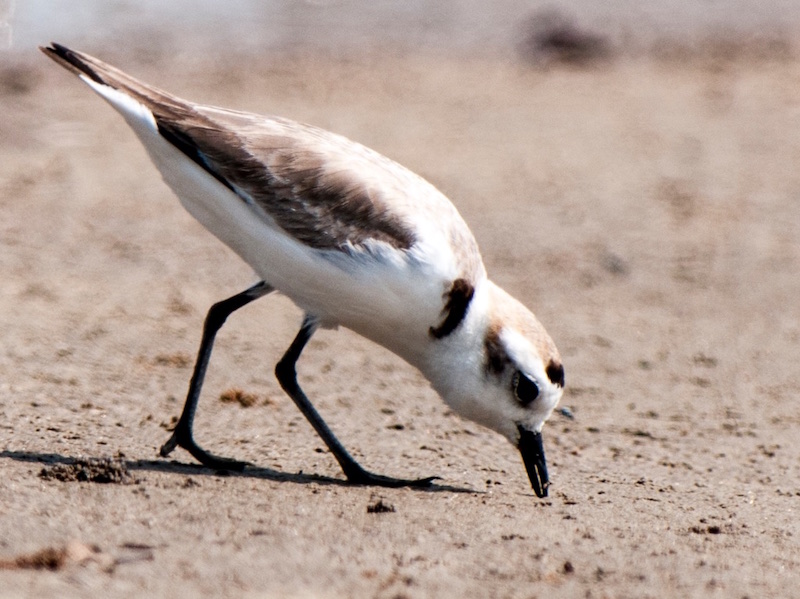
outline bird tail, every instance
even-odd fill
[[[96,85],[106,86],[127,95],[154,112],[157,107],[162,111],[179,110],[186,110],[186,102],[159,89],[146,84],[110,65],[89,55],[68,48],[55,42],[48,46],[39,48],[43,53],[60,65],[81,78],[102,95]]]

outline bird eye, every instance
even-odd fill
[[[523,407],[527,406],[537,398],[539,394],[539,388],[531,379],[519,371],[516,371],[513,376],[512,381],[512,388],[517,398]]]

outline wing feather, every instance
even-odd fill
[[[91,56],[54,44],[42,50],[55,61],[82,77],[128,94],[151,111],[161,136],[286,233],[306,245],[316,249],[349,252],[355,249],[369,249],[379,242],[401,250],[410,250],[424,241],[428,252],[447,262],[453,260],[455,278],[462,278],[473,283],[486,275],[474,237],[449,200],[425,180],[391,160],[357,143],[325,130],[279,117],[269,117],[191,103],[147,84]]]
[[[355,165],[330,167],[333,162],[343,163],[347,151],[358,145],[326,131],[289,120],[197,105],[150,86],[91,56],[54,44],[42,50],[68,69],[95,82],[126,92],[150,110],[163,137],[219,181],[247,201],[258,206],[282,229],[303,243],[316,249],[343,249],[363,245],[368,241],[381,241],[399,249],[409,249],[416,241],[412,227],[382,201],[381,183],[369,183],[361,177]]]

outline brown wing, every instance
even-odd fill
[[[248,202],[260,208],[282,229],[306,245],[320,249],[339,249],[362,245],[369,240],[382,241],[401,249],[409,249],[415,242],[413,231],[397,214],[390,212],[383,200],[385,186],[402,186],[402,181],[394,181],[388,159],[328,132],[288,120],[195,105],[150,86],[93,57],[54,44],[41,50],[57,62],[75,73],[128,94],[147,107],[153,114],[159,131],[163,137],[220,182]],[[365,167],[381,170],[382,178],[366,179],[361,171]]]
[[[385,188],[402,185],[388,176],[392,170],[386,169],[380,182],[371,182],[363,173],[376,168],[377,153],[366,159],[366,148],[310,126],[279,118],[270,118],[198,106],[195,113],[179,119],[156,117],[160,132],[169,140],[244,199],[258,206],[289,234],[307,245],[320,249],[332,249],[363,245],[367,240],[382,241],[401,249],[409,249],[415,240],[412,230],[399,216],[390,212],[384,201]]]

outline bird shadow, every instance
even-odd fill
[[[173,460],[155,460],[119,458],[119,462],[129,471],[138,472],[154,472],[178,475],[204,476],[258,479],[283,483],[328,485],[344,487],[364,486],[356,485],[344,479],[302,472],[294,473],[281,472],[270,468],[248,465],[243,471],[221,470],[209,468],[199,464],[186,463]],[[105,456],[72,456],[55,453],[4,450],[0,452],[0,458],[46,466],[60,465],[73,465],[87,460],[108,458]],[[428,487],[407,487],[413,491],[477,494],[484,493],[473,489],[432,482]]]

